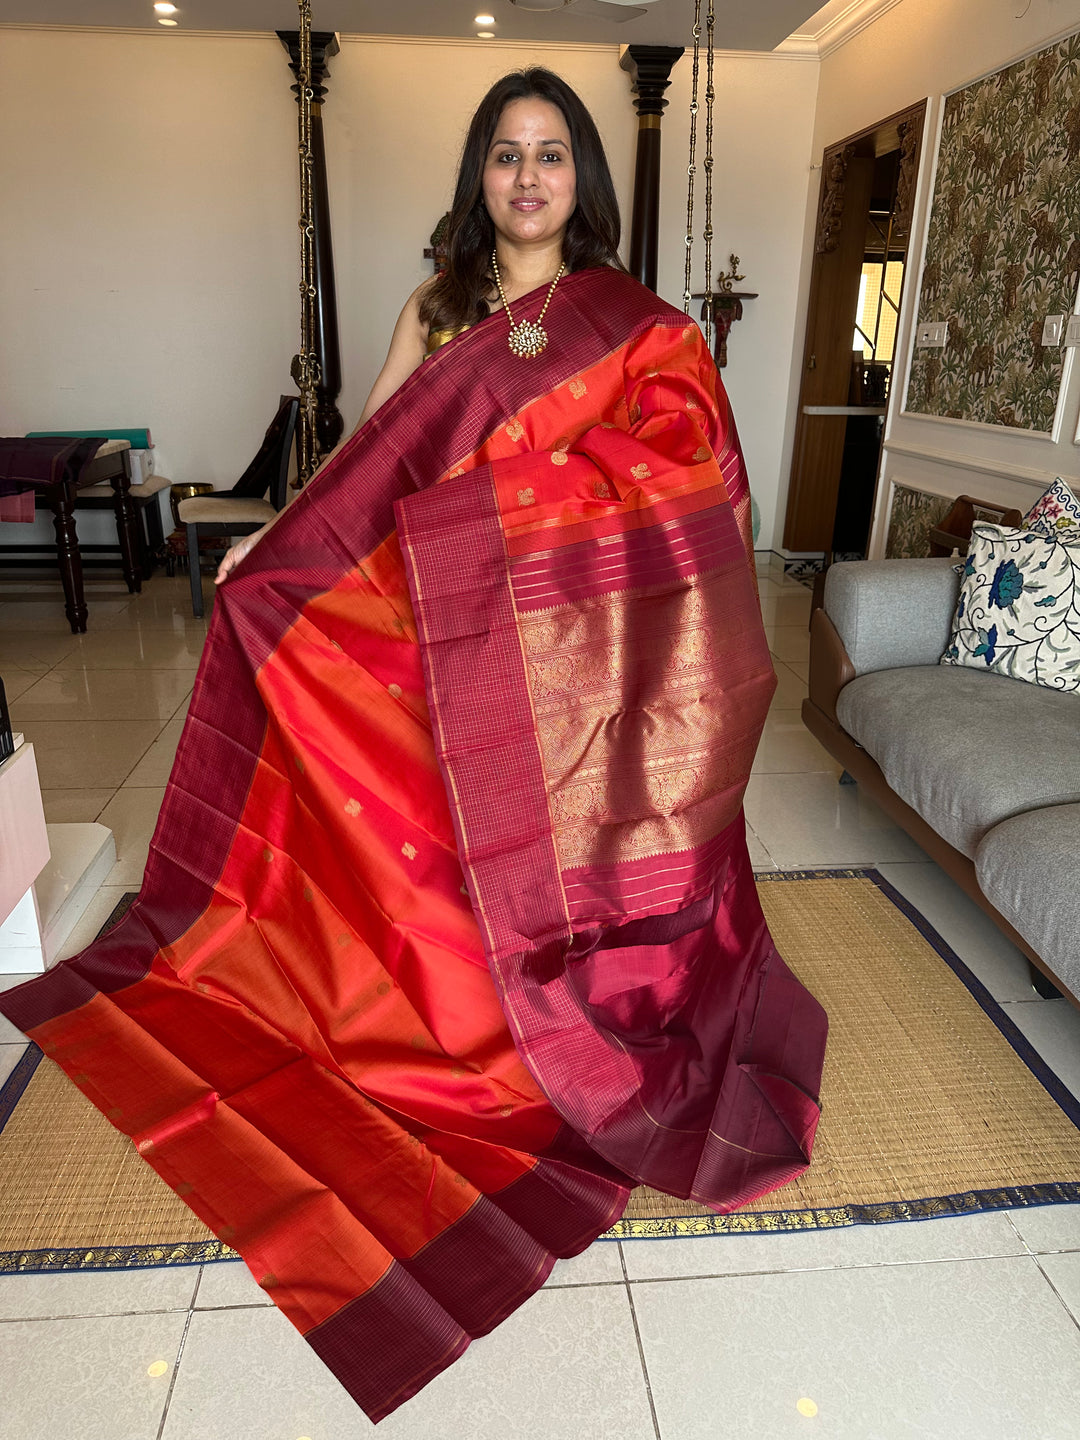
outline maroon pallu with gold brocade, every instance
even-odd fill
[[[751,570],[748,490],[726,398],[697,328],[624,274],[592,269],[563,280],[546,318],[551,344],[532,361],[509,354],[504,314],[494,315],[437,353],[363,427],[222,587],[139,898],[118,926],[80,955],[0,998],[0,1009],[40,1044],[255,1275],[373,1420],[387,1415],[542,1285],[556,1257],[577,1254],[618,1217],[635,1180],[726,1211],[793,1177],[809,1163],[826,1027],[823,1012],[777,956],[759,908],[744,838],[741,800],[774,683]]]

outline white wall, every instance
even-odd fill
[[[1080,0],[1032,0],[1025,13],[1019,0],[903,0],[822,62],[814,139],[814,159],[819,162],[823,148],[925,97],[929,97],[923,168],[897,354],[908,353],[928,218],[933,167],[943,95],[1051,43],[1080,26]],[[1074,352],[1067,364],[1057,441],[1012,430],[904,414],[901,409],[907,373],[899,377],[891,399],[871,550],[883,554],[891,484],[901,484],[952,497],[964,493],[1026,509],[1054,476],[1080,477],[1080,450],[1077,431],[1080,408],[1080,366]],[[804,270],[800,311],[804,311],[811,258],[816,183],[804,240]],[[789,444],[797,406],[798,375],[794,371],[788,416]]]
[[[815,125],[815,156],[827,145],[905,107],[925,96],[952,90],[1080,27],[1080,0],[1001,0],[902,0],[821,63],[821,83]]]
[[[818,61],[777,55],[731,55],[717,55],[714,76],[715,89],[712,275],[728,269],[729,254],[738,254],[746,280],[736,288],[758,293],[759,298],[744,302],[744,318],[732,327],[728,347],[729,363],[723,374],[743,445],[751,486],[761,513],[760,550],[780,545],[788,474],[784,451],[784,427],[790,383],[791,355],[799,322],[798,302],[803,231],[811,173],[812,124],[818,83]],[[663,297],[681,308],[684,288],[686,196],[692,63],[689,50],[674,70],[663,127],[662,234],[658,286]],[[705,57],[701,62],[697,150],[695,266],[692,290],[704,289],[703,230]],[[698,301],[691,313],[701,315]]]
[[[25,198],[0,214],[0,334],[0,434],[55,427],[149,424],[155,435],[161,470],[172,478],[230,484],[250,457],[288,379],[298,328],[295,111],[284,53],[274,36],[5,29],[0,50],[0,125],[20,142],[0,149],[1,193]],[[604,137],[626,223],[632,192],[636,121],[617,47],[390,41],[343,36],[324,109],[344,374],[340,407],[350,429],[385,354],[393,323],[406,296],[431,269],[421,252],[448,199],[468,117],[490,82],[509,69],[540,61],[559,72],[584,96]],[[762,545],[769,545],[782,475],[780,457],[818,62],[763,56],[718,59],[714,269],[723,267],[732,248],[742,256],[749,289],[761,291],[732,335],[729,384],[763,520]],[[676,66],[663,134],[661,294],[681,307],[690,56]],[[95,521],[107,529],[109,518],[84,514],[79,522],[87,539]],[[704,281],[699,241],[695,289]]]
[[[175,478],[227,480],[249,460],[288,380],[295,324],[295,120],[290,96],[270,82],[284,68],[281,47],[273,36],[239,42],[105,33],[8,30],[0,47],[0,112],[7,142],[0,151],[0,247],[5,259],[0,274],[0,422],[6,435],[33,429],[149,425]]]

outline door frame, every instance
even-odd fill
[[[851,332],[855,328],[859,273],[848,276],[843,269],[855,253],[864,254],[865,222],[853,229],[848,177],[853,160],[874,159],[899,150],[900,160],[894,228],[906,241],[904,274],[900,294],[901,310],[907,290],[910,266],[905,261],[912,254],[915,194],[926,131],[926,98],[823,148],[821,185],[816,212],[814,255],[808,298],[796,421],[782,543],[786,551],[830,553],[839,481],[844,425],[842,417],[805,416],[805,404],[845,404],[850,376],[850,348],[842,364],[839,350],[829,359],[829,374],[815,373],[824,319],[822,306],[851,303]],[[817,475],[810,472],[815,444],[821,451]],[[894,354],[890,388],[899,380],[898,356]],[[856,193],[862,188],[858,171],[853,173]],[[817,392],[838,392],[823,400]]]

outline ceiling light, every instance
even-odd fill
[[[495,24],[495,17],[489,14],[480,14],[475,17],[474,23],[487,26]]]
[[[155,11],[160,15],[171,15],[176,13],[178,7],[174,4],[168,2],[168,0],[161,0],[161,3],[155,3],[153,7]]]
[[[178,21],[172,18],[158,17],[158,23],[163,26],[174,27],[178,26]]]
[[[495,38],[494,32],[489,30],[477,31],[477,38]]]

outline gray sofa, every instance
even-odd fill
[[[1066,694],[985,671],[937,664],[948,641],[960,582],[952,559],[837,563],[827,571],[823,604],[812,615],[809,695],[802,708],[805,725],[845,769],[979,903],[1029,959],[1039,993],[1054,993],[1047,981],[1080,1006],[1080,694]]]

